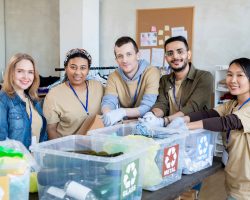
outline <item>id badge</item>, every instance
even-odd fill
[[[226,165],[228,161],[228,153],[224,148],[222,156],[222,162],[226,167]]]
[[[38,143],[37,142],[36,136],[32,136],[32,138],[31,145],[34,146]]]

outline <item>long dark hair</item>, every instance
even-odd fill
[[[244,57],[235,59],[234,60],[230,62],[229,66],[233,64],[236,64],[240,66],[241,67],[248,78],[250,81],[250,59]]]

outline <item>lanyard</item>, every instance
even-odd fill
[[[138,93],[138,90],[141,79],[141,74],[139,77],[139,80],[138,80],[136,89],[135,94],[133,98],[133,108],[135,105]]]
[[[29,108],[30,112],[29,120],[31,125],[32,125],[32,112],[30,100],[28,99]]]
[[[238,110],[240,110],[244,105],[250,101],[250,98],[248,98],[239,108]]]
[[[227,132],[226,144],[227,143],[228,145],[230,133],[230,130],[231,132],[230,128]],[[250,98],[249,98],[237,109],[239,110],[246,104],[250,101]],[[233,110],[232,108],[231,115],[233,111]]]
[[[89,91],[88,90],[88,86],[87,81],[85,81],[86,85],[86,101],[85,106],[78,96],[76,92],[70,83],[69,81],[68,83],[69,85],[74,94],[77,98],[83,107],[87,114],[88,115],[89,115],[88,108],[88,95]]]
[[[178,104],[176,96],[175,92],[176,94],[175,90],[176,92],[175,83],[175,76],[174,79],[173,92],[174,100],[179,110],[180,110],[181,100],[180,98],[179,103],[180,104]]]

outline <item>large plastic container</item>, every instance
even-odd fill
[[[191,174],[206,168],[212,165],[213,160],[214,142],[214,137],[216,136],[215,132],[210,131],[202,129],[191,131],[190,131],[186,139],[185,147],[184,162],[183,170],[183,174]]]
[[[184,150],[185,138],[185,134],[180,134],[176,131],[168,134],[166,128],[160,128],[153,127],[150,129],[153,134],[164,134],[168,136],[163,139],[150,138],[142,136],[143,138],[134,139],[134,146],[138,145],[141,143],[148,146],[148,150],[146,155],[144,157],[146,158],[145,163],[144,169],[143,184],[143,189],[151,191],[154,191],[164,187],[181,179],[182,171]],[[113,138],[118,137],[126,138],[130,135],[138,134],[138,130],[136,128],[137,124],[123,124],[90,131],[86,134],[93,135],[105,135]]]
[[[5,152],[3,156],[1,151],[0,162],[0,199],[19,200],[28,200],[29,196],[30,171],[30,167],[28,163],[28,155],[30,156],[28,152],[23,144],[17,141],[13,140],[0,141],[0,146],[6,148],[10,150],[9,153]],[[10,152],[13,150],[13,153]]]
[[[108,200],[120,200],[118,199],[134,200],[141,199],[142,191],[142,179],[143,155],[146,149],[142,147],[136,151],[132,151],[132,146],[117,139],[103,137],[73,135],[53,140],[47,142],[39,143],[33,150],[35,158],[40,166],[40,170],[38,174],[38,179],[39,199],[44,199],[48,200],[53,199],[68,199],[77,200],[88,199],[87,196],[91,195],[96,197],[89,199]],[[91,155],[81,154],[82,151],[97,152],[104,155],[103,151],[110,154],[114,154],[122,152],[123,154],[113,157],[103,157],[95,155]]]

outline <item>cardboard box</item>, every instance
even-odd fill
[[[175,199],[176,200],[194,200],[198,199],[197,196],[198,191],[194,190],[189,190],[191,191],[184,192],[182,195]]]
[[[96,129],[100,128],[104,128],[104,125],[102,119],[101,120],[102,116],[100,115],[97,115],[93,116],[89,116],[84,122],[77,132],[74,134],[79,135],[86,135],[87,131]]]

